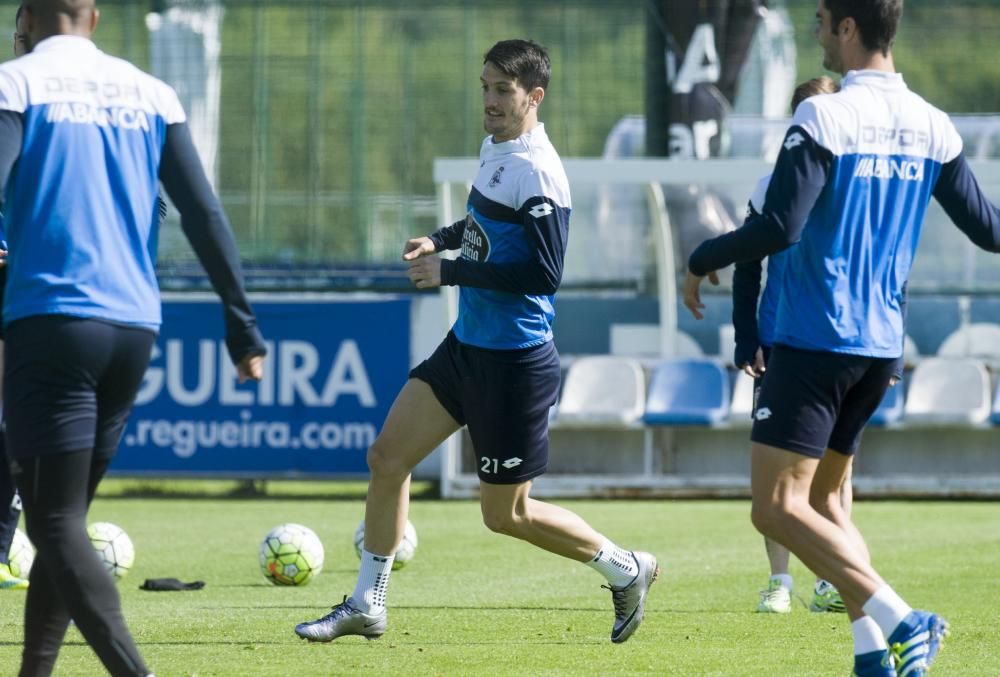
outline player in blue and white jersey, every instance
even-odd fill
[[[762,261],[758,259],[736,263],[732,285],[733,307],[732,316],[735,338],[734,365],[754,379],[754,405],[750,419],[756,414],[756,403],[772,347],[777,301],[787,252],[778,252],[767,257],[767,283],[761,291]],[[789,571],[790,554],[787,548],[765,536],[765,547],[770,567],[770,575],[767,587],[760,592],[760,597],[756,610],[760,613],[789,613],[792,606],[793,579]],[[791,103],[793,113],[804,100],[816,95],[838,92],[839,86],[829,77],[823,76],[800,83],[794,91]],[[843,603],[836,589],[823,579],[817,579],[810,608],[814,611],[845,611]],[[748,203],[746,220],[759,218],[771,177],[769,173],[758,181]],[[837,496],[844,510],[850,514],[853,495],[849,471]]]
[[[126,626],[114,582],[92,550],[86,530],[87,512],[97,487],[115,453],[148,362],[161,317],[155,266],[159,219],[158,180],[180,210],[183,229],[223,303],[227,345],[241,380],[261,378],[264,344],[243,287],[240,264],[230,226],[204,174],[186,126],[184,112],[172,88],[124,61],[101,53],[90,39],[100,16],[92,0],[32,0],[23,5],[29,54],[0,66],[0,185],[4,199],[4,225],[10,246],[3,318],[6,355],[4,393],[7,451],[21,496],[28,534],[37,550],[26,601],[21,675],[50,675],[71,619],[112,675],[145,675],[149,673]]]
[[[843,481],[864,426],[881,401],[903,347],[903,297],[927,205],[933,196],[957,226],[980,248],[1000,252],[1000,212],[982,193],[964,157],[960,137],[948,117],[908,89],[892,63],[891,47],[902,10],[902,0],[819,0],[816,33],[824,52],[824,66],[844,75],[839,93],[810,98],[797,109],[769,184],[762,213],[739,230],[705,242],[691,255],[684,293],[685,305],[700,319],[700,285],[704,276],[735,262],[757,259],[798,244],[788,251],[776,318],[775,345],[760,395],[752,435],[752,521],[763,534],[783,544],[817,574],[835,585],[845,601],[855,641],[856,675],[924,675],[936,656],[948,626],[938,614],[913,610],[867,562],[863,537],[847,515],[832,504],[826,516],[809,505],[810,491],[826,494]]]
[[[395,551],[407,520],[410,474],[416,464],[453,433],[467,424],[477,460],[483,519],[488,528],[590,566],[606,577],[616,612],[610,640],[626,642],[642,621],[646,594],[658,571],[656,559],[648,553],[624,550],[600,534],[572,512],[529,497],[532,481],[546,470],[548,451],[548,411],[557,398],[560,379],[559,357],[552,339],[553,301],[562,277],[571,205],[569,187],[560,159],[537,116],[549,82],[550,64],[546,51],[531,41],[509,40],[497,43],[485,55],[481,80],[487,137],[480,150],[480,168],[470,193],[466,218],[431,235],[407,241],[402,258],[410,263],[409,276],[419,289],[450,285],[460,286],[459,316],[441,346],[426,360],[412,370],[367,458],[371,474],[365,518],[365,543],[355,592],[324,617],[295,627],[297,635],[312,641],[329,641],[343,635],[381,636],[386,628],[386,592]],[[460,250],[459,259],[445,260],[435,254],[445,250]]]

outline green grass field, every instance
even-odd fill
[[[759,616],[752,613],[767,572],[763,546],[750,524],[747,501],[561,501],[624,546],[645,548],[657,554],[665,571],[650,593],[644,625],[626,645],[612,645],[608,640],[612,619],[610,596],[595,571],[488,532],[481,524],[478,503],[416,500],[410,512],[421,542],[412,565],[394,574],[390,587],[390,630],[379,642],[347,637],[330,644],[307,644],[292,634],[294,624],[321,615],[353,589],[357,562],[350,539],[364,509],[357,490],[328,498],[317,485],[280,484],[277,496],[241,498],[183,493],[170,497],[133,497],[128,483],[111,481],[91,510],[92,519],[113,521],[127,529],[137,548],[136,568],[119,585],[127,618],[148,663],[157,675],[563,675],[604,674],[704,675],[848,675],[851,667],[851,643],[845,615],[811,614],[801,605],[788,616]],[[856,520],[867,535],[877,567],[910,603],[940,612],[952,622],[953,632],[933,671],[941,675],[997,675],[1000,649],[1000,508],[994,503],[862,502],[856,506]],[[327,549],[324,573],[302,589],[273,587],[258,573],[257,543],[271,527],[287,521],[305,523],[318,533]],[[0,592],[0,675],[14,674],[19,660],[23,592]],[[56,675],[99,675],[101,666],[73,628],[56,665]],[[207,588],[196,592],[143,592],[137,587],[147,576],[206,580]],[[797,562],[792,572],[803,593],[813,581]]]

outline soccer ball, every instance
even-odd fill
[[[15,529],[15,531],[8,554],[8,559],[10,571],[13,576],[24,579],[28,578],[35,556],[35,551],[27,536],[19,529]]]
[[[299,524],[289,523],[275,527],[267,534],[260,545],[259,560],[262,573],[273,585],[304,585],[321,572],[324,561],[324,548],[318,536],[310,529]]]
[[[403,537],[395,553],[392,569],[395,570],[403,568],[413,557],[418,544],[417,534],[412,523],[407,521],[405,528]],[[364,544],[364,520],[362,520],[355,531],[354,538],[354,545],[357,556],[360,558]]]
[[[96,522],[88,526],[87,532],[93,546],[106,569],[115,579],[120,579],[127,575],[133,566],[135,559],[135,552],[133,543],[125,531],[116,525],[106,522]]]

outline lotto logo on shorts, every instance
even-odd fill
[[[509,469],[519,466],[522,462],[522,458],[514,457],[504,461],[501,465],[506,468]]]
[[[758,409],[755,415],[755,419],[759,421],[767,420],[773,415],[770,409],[766,407]]]

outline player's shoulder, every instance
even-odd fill
[[[839,148],[845,129],[850,128],[856,119],[854,102],[844,98],[843,91],[837,93],[816,95],[801,102],[795,110],[791,124],[802,129],[818,144],[836,153]]]
[[[32,69],[30,55],[2,63],[0,67],[0,110],[22,112],[26,109],[28,98],[28,84],[31,78]]]
[[[750,207],[758,213],[762,213],[765,199],[772,175],[769,173],[759,179],[752,193],[749,201]]]
[[[570,208],[570,197],[569,184],[561,158],[545,132],[544,125],[540,125],[522,138],[524,148],[517,153],[521,166],[518,171],[521,194],[519,201],[522,204],[532,197],[544,197],[563,207]]]
[[[145,71],[128,60],[101,52],[103,76],[122,82],[135,83],[149,106],[169,124],[184,122],[186,117],[178,96],[174,88],[159,78]]]
[[[962,152],[963,144],[961,137],[950,116],[944,111],[938,108],[912,90],[907,90],[906,96],[907,100],[903,107],[906,117],[907,124],[923,127],[926,131],[928,142],[926,154],[934,160],[944,163],[951,161]]]

